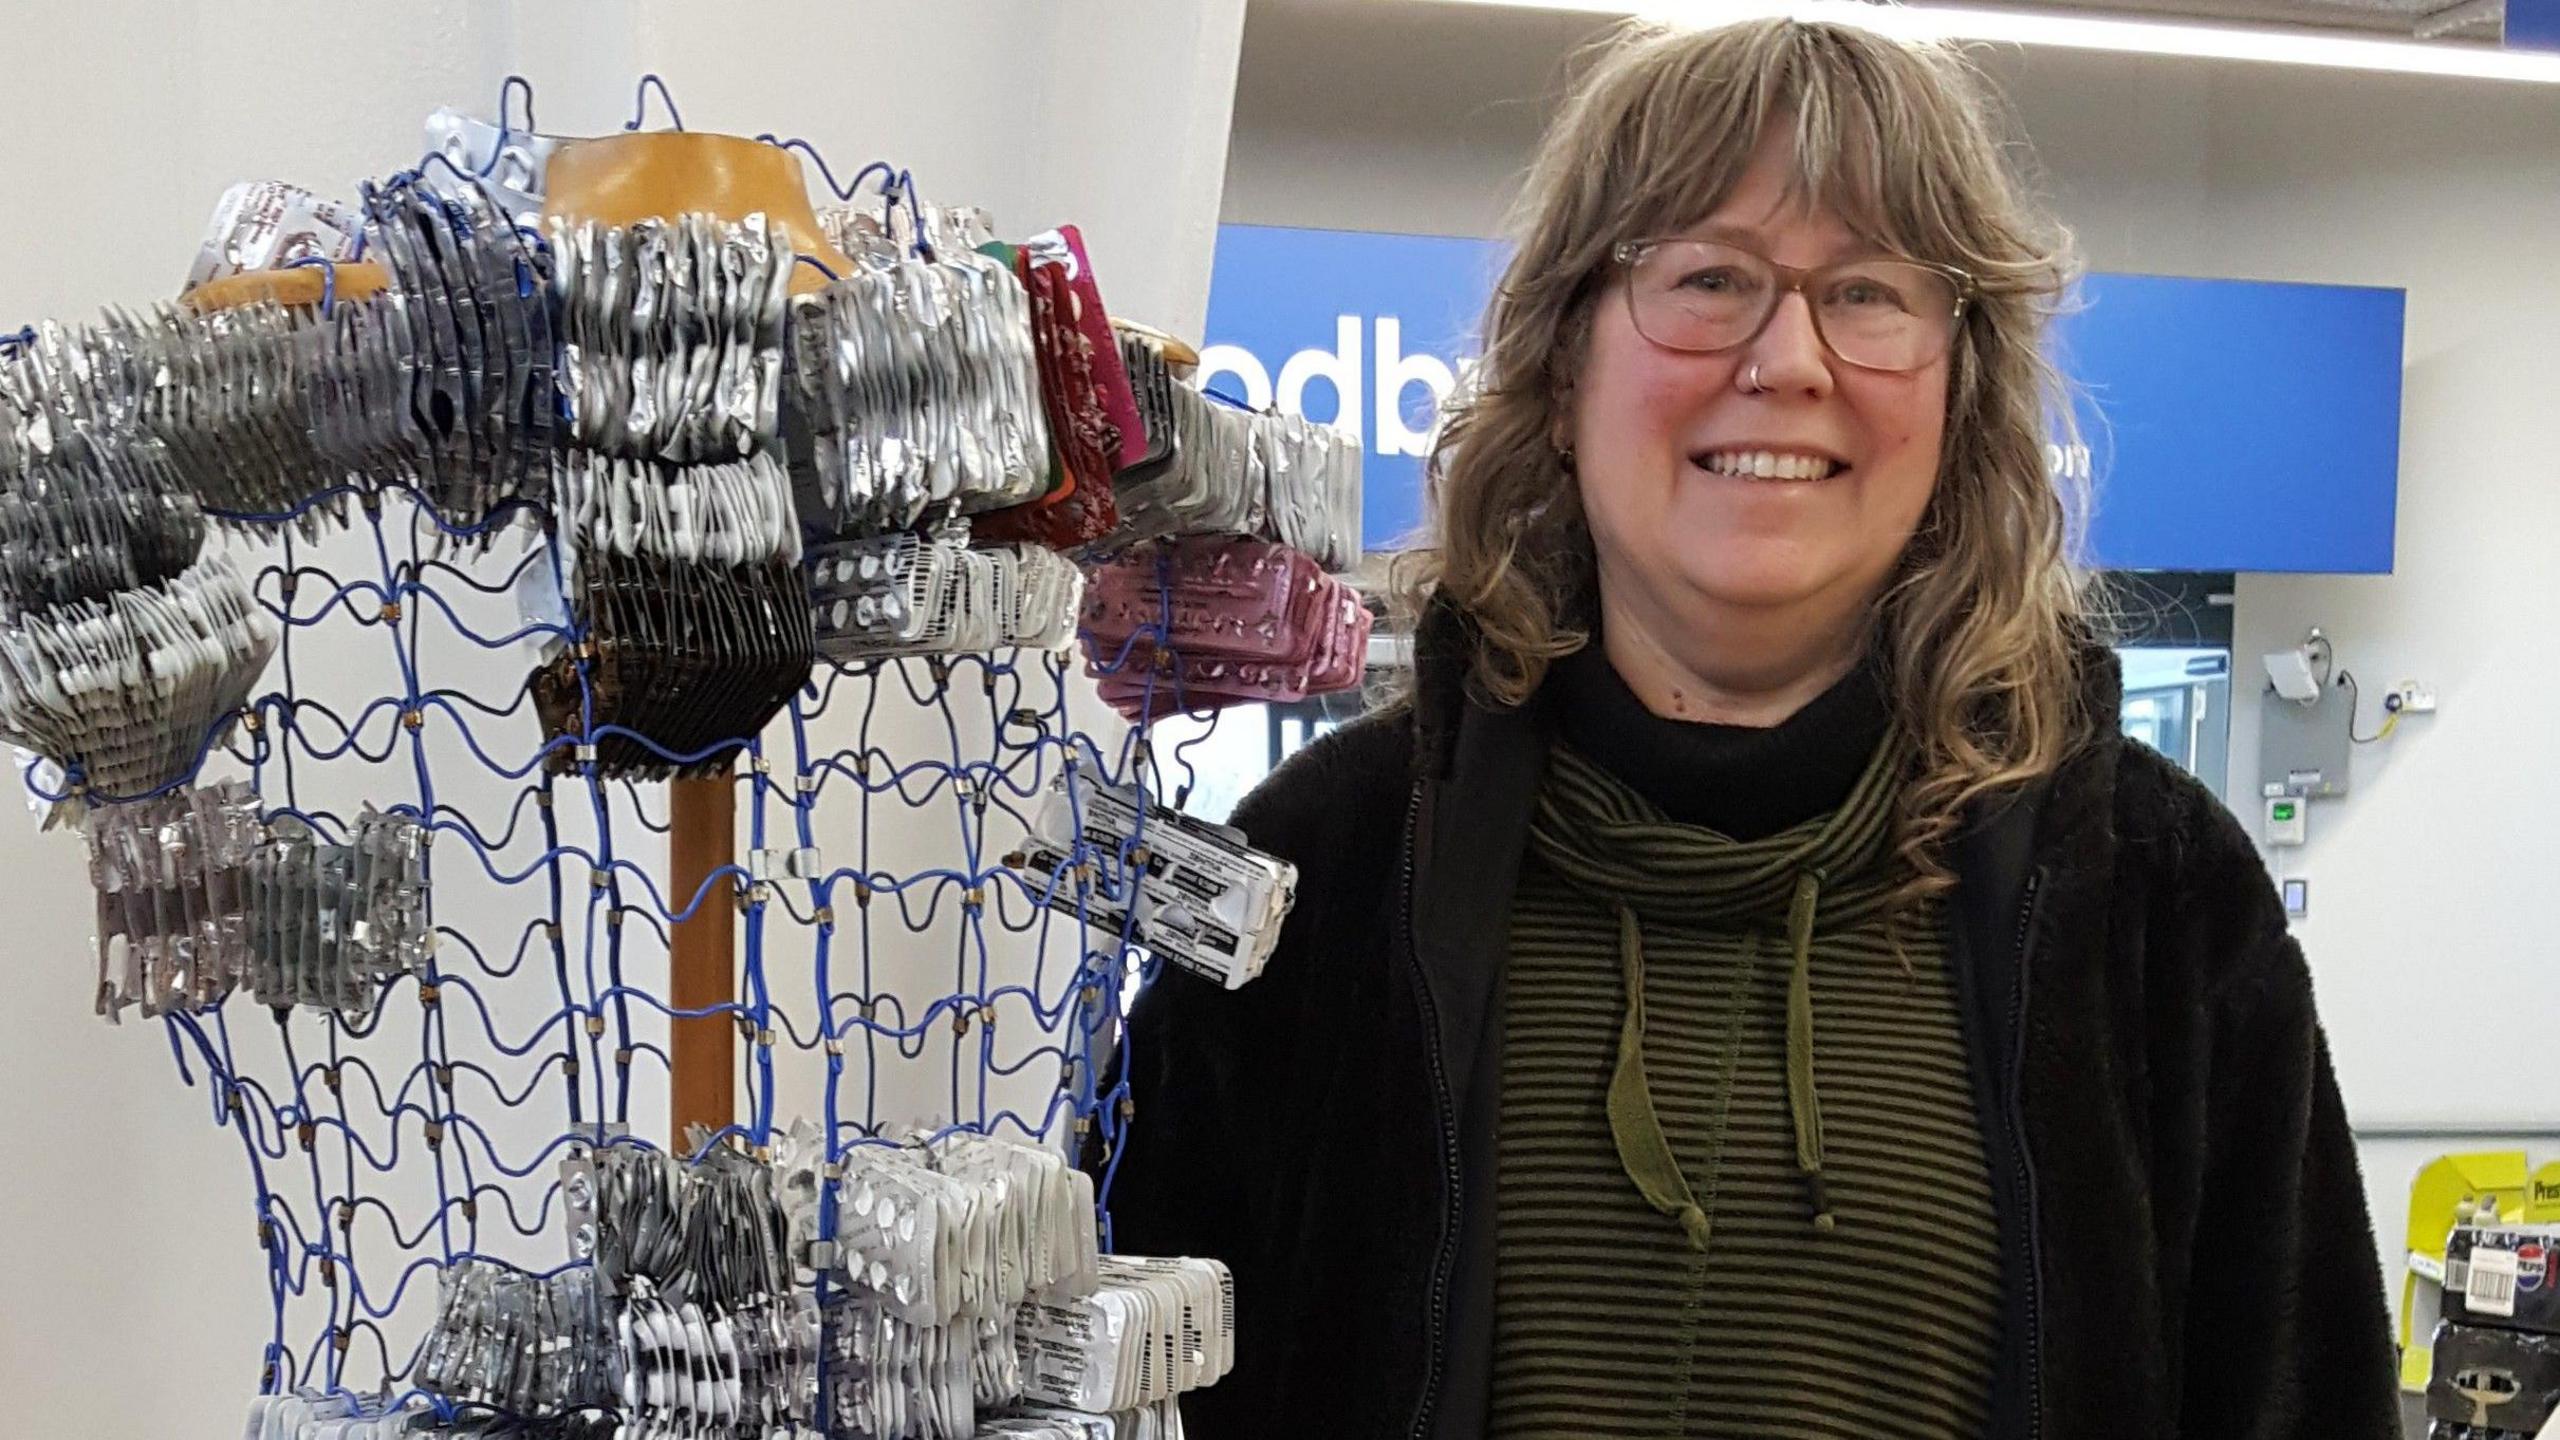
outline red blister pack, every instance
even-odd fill
[[[974,521],[974,533],[983,540],[1037,543],[1062,551],[1078,548],[1111,533],[1119,523],[1111,482],[1123,441],[1109,417],[1096,366],[1097,353],[1070,318],[1080,300],[1062,261],[1044,258],[1026,246],[1016,256],[1016,271],[1030,297],[1034,347],[1043,402],[1052,440],[1056,482],[1040,499],[984,514]],[[1126,375],[1115,344],[1099,354],[1109,360],[1126,394]]]

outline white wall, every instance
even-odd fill
[[[2216,89],[2215,236],[2233,273],[2409,288],[2399,521],[2394,573],[2375,578],[2251,575],[2239,579],[2235,651],[2247,658],[2295,644],[2316,624],[2368,693],[2359,734],[2380,726],[2378,690],[2407,677],[2435,685],[2444,709],[2402,724],[2390,743],[2355,748],[2350,797],[2311,805],[2309,845],[2275,857],[2282,872],[2310,880],[2310,914],[2295,928],[2314,964],[2328,1032],[2353,1116],[2370,1127],[2531,1130],[2536,1161],[2560,1155],[2560,1054],[2546,1040],[2560,1003],[2551,937],[2560,921],[2560,839],[2548,817],[2560,798],[2560,759],[2549,718],[2560,699],[2560,678],[2537,657],[2559,616],[2560,420],[2546,398],[2548,340],[2560,311],[2546,240],[2560,228],[2560,93],[2383,82],[2352,88],[2288,75]],[[2407,1183],[2418,1162],[2449,1149],[2498,1149],[2514,1140],[2369,1141],[2364,1154],[2377,1229],[2390,1251],[2405,1228]],[[2249,794],[2258,774],[2257,704],[2237,707],[2231,747],[2235,795]]]
[[[929,199],[986,204],[1009,234],[1069,219],[1083,224],[1114,311],[1195,332],[1203,314],[1243,0],[865,0],[773,6],[555,5],[434,0],[355,13],[341,5],[110,1],[81,7],[27,7],[9,19],[13,74],[1,101],[0,328],[169,295],[184,272],[214,198],[233,180],[274,176],[337,192],[415,161],[421,119],[442,103],[488,108],[511,70],[534,79],[542,129],[589,134],[622,124],[640,71],[665,75],[692,128],[806,135],[844,171],[877,154],[911,166]],[[206,1094],[179,1086],[157,1025],[107,1026],[91,1017],[90,895],[79,840],[0,816],[1,913],[17,946],[0,975],[0,1091],[16,1103],[18,1151],[0,1175],[0,1386],[10,1398],[10,1432],[154,1436],[232,1433],[255,1376],[269,1306],[238,1141],[209,1122]],[[381,656],[317,635],[300,655],[306,687],[349,693]],[[873,737],[900,754],[945,745],[939,726],[886,705]],[[237,1007],[236,1033],[268,1025],[254,1007]],[[483,678],[502,689],[522,673],[511,659]],[[926,842],[881,863],[915,864]]]
[[[2371,692],[2404,677],[2434,683],[2444,710],[2357,754],[2354,797],[2313,807],[2310,845],[2281,863],[2313,883],[2304,941],[2352,1117],[2392,1135],[2363,1145],[2370,1204],[2393,1274],[2415,1164],[2442,1151],[2539,1141],[2541,1158],[2560,1152],[2560,1050],[2546,1041],[2560,998],[2549,938],[2560,925],[2560,834],[2547,818],[2560,793],[2550,716],[2560,712],[2560,674],[2540,659],[2560,615],[2559,412],[2546,397],[2560,283],[2547,258],[2560,216],[2560,90],[2166,60],[2016,51],[1983,55],[2031,140],[2051,198],[2097,269],[2398,286],[2409,292],[2397,570],[2387,577],[2241,576],[2238,587],[2238,668],[2254,683],[2254,655],[2290,644],[2317,623]],[[1469,16],[1462,24],[1428,6],[1367,12],[1330,0],[1258,5],[1248,26],[1226,203],[1230,222],[1490,235],[1552,99],[1562,55],[1600,27],[1568,16]],[[2258,696],[2243,682],[2231,739],[2232,794],[2254,791]]]

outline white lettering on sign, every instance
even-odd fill
[[[1457,375],[1447,362],[1427,352],[1401,355],[1401,320],[1391,316],[1376,320],[1378,451],[1384,455],[1424,456],[1429,451],[1440,408],[1457,384]],[[1403,401],[1406,390],[1415,383],[1423,386],[1429,395],[1429,416],[1421,430],[1412,429],[1405,421]]]
[[[1311,348],[1298,351],[1284,362],[1279,373],[1277,402],[1281,411],[1314,419],[1304,408],[1304,393],[1309,381],[1320,378],[1330,383],[1336,398],[1336,413],[1326,422],[1349,434],[1356,445],[1365,435],[1360,408],[1363,396],[1361,335],[1357,316],[1337,316],[1336,345],[1332,351]]]
[[[1197,379],[1202,390],[1214,389],[1219,376],[1234,376],[1243,392],[1241,398],[1250,409],[1261,410],[1270,408],[1273,400],[1271,375],[1259,359],[1243,347],[1230,344],[1214,344],[1201,348]]]
[[[1338,427],[1381,456],[1423,457],[1429,453],[1443,404],[1474,370],[1476,357],[1450,358],[1425,350],[1406,353],[1400,316],[1376,316],[1366,336],[1359,315],[1338,315],[1333,348],[1304,348],[1283,359],[1276,378],[1261,357],[1239,345],[1215,344],[1202,348],[1198,379],[1203,388],[1217,388],[1218,377],[1231,376],[1242,400],[1253,409],[1271,408]],[[1332,414],[1307,414],[1306,391],[1319,380],[1331,389],[1336,401]],[[1407,399],[1418,386],[1428,401],[1419,427],[1408,418]],[[1374,373],[1374,392],[1362,382]]]

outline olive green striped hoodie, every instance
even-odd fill
[[[1890,819],[1908,748],[1888,737],[1839,809],[1756,841],[1672,822],[1604,769],[1560,744],[1540,796],[1512,917],[1497,1163],[1494,1433],[1505,1436],[1972,1436],[1983,1422],[2000,1287],[1995,1218],[1938,916],[1906,916],[1888,937],[1888,897],[1899,877]]]

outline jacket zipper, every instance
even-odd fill
[[[2029,948],[2040,895],[2042,870],[2029,874],[2020,911],[2013,956],[2013,983],[2010,1014],[2011,1053],[2008,1104],[2017,1187],[2023,1203],[2026,1229],[2023,1275],[2025,1287],[2027,1437],[2033,1440],[2042,1433],[2041,1372],[2040,1265],[2036,1197],[2023,1113],[2023,1080],[2025,1045],[2024,1017],[2027,995]]]
[[[1413,907],[1419,818],[1424,786],[1417,781],[1409,798],[1401,862],[1402,938],[1423,1025],[1424,1045],[1442,1137],[1445,1200],[1440,1239],[1430,1276],[1429,1313],[1424,1384],[1411,1429],[1412,1440],[1427,1440],[1444,1364],[1447,1293],[1458,1230],[1461,1178],[1454,1113],[1437,1024],[1436,1005],[1422,976],[1414,932]]]

